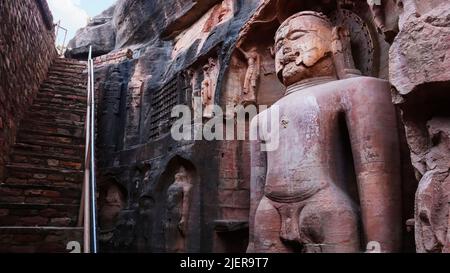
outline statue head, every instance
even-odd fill
[[[329,75],[333,73],[333,66],[327,65],[316,68],[327,59],[332,65],[332,25],[328,18],[323,14],[311,11],[304,11],[293,15],[283,22],[276,33],[275,42],[275,58],[277,77],[287,86],[299,81],[312,77]]]
[[[178,170],[176,174],[174,176],[176,182],[189,182],[190,180],[188,178],[188,174],[186,170],[182,165]]]
[[[115,185],[111,185],[107,190],[106,197],[106,203],[109,204],[118,204],[122,205],[123,201],[123,195],[118,186]]]

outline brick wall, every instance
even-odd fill
[[[41,84],[45,78],[50,65],[57,55],[54,44],[55,40],[51,13],[45,0],[22,0],[18,1],[1,1],[0,8],[0,179],[3,175],[3,165],[7,157],[10,147],[14,140],[18,124],[26,110],[31,104]]]

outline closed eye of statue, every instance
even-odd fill
[[[296,30],[298,31],[294,31],[287,36],[288,39],[291,40],[296,40],[306,35],[309,32],[301,30]]]

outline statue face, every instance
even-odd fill
[[[312,67],[329,53],[331,52],[332,35],[332,30],[331,25],[319,18],[311,15],[307,15],[296,17],[294,16],[287,19],[277,32],[275,39],[275,54],[276,71],[279,78],[287,86],[299,81],[313,76]]]
[[[109,204],[121,204],[122,202],[122,197],[120,191],[117,187],[113,186],[112,186],[108,189],[106,197],[106,202]]]
[[[174,176],[176,182],[177,181],[181,182],[185,182],[189,181],[187,172],[186,171],[184,167],[181,167]]]

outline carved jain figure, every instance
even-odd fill
[[[167,193],[166,227],[166,251],[176,253],[185,251],[185,240],[189,215],[189,208],[192,185],[190,178],[184,167],[181,167],[175,175],[175,180],[172,185],[168,188]]]
[[[257,84],[260,74],[260,70],[261,64],[260,57],[258,53],[256,48],[252,48],[249,52],[243,52],[247,60],[247,65],[248,65],[246,73],[245,78],[243,89],[243,101],[249,103],[255,102],[256,98],[255,97],[256,92]]]
[[[100,217],[101,225],[102,229],[106,230],[114,228],[119,214],[125,205],[123,193],[121,191],[118,186],[113,184],[108,187],[106,195],[100,211]]]
[[[251,129],[254,134],[258,134],[258,140],[251,143],[251,195],[249,252],[357,252],[365,250],[368,243],[379,243],[382,252],[399,252],[401,233],[401,208],[398,140],[395,109],[391,103],[389,83],[380,79],[367,77],[354,77],[338,80],[332,53],[333,29],[328,19],[323,15],[315,12],[305,11],[293,15],[282,24],[276,34],[275,58],[277,75],[287,88],[286,95],[272,106],[278,108],[279,116],[275,122],[271,121],[275,115],[270,115],[268,111],[261,112],[252,122]],[[275,135],[256,132],[266,122],[279,125],[279,149],[266,152],[261,149],[263,143],[268,143]],[[359,204],[350,196],[348,173],[354,168],[359,194]],[[346,153],[345,140],[348,133],[351,150]],[[359,220],[358,206],[362,219],[362,227],[358,226]],[[350,153],[354,156],[352,161],[343,155]]]
[[[203,80],[201,84],[201,94],[202,104],[204,108],[203,112],[203,116],[207,118],[213,118],[214,94],[216,85],[218,70],[218,66],[213,58],[209,58],[207,64],[203,66]]]
[[[204,76],[204,78],[201,84],[201,89],[202,103],[204,107],[206,107],[211,103],[212,93],[212,85],[211,81],[210,68],[209,64],[207,64],[203,66]]]

